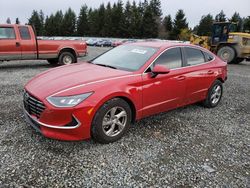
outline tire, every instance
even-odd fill
[[[244,61],[246,59],[242,58],[236,58],[234,62],[236,64],[238,64]]]
[[[118,98],[115,98],[108,101],[100,107],[100,108],[96,113],[92,123],[91,130],[91,135],[93,139],[97,142],[105,144],[114,142],[120,139],[126,132],[130,126],[132,118],[132,114],[131,109],[128,103],[122,99]]]
[[[58,64],[58,59],[49,59],[47,60],[49,64],[54,65]]]
[[[77,60],[75,56],[70,52],[62,52],[59,57],[59,63],[62,65],[68,65],[74,63],[76,63]]]
[[[220,80],[216,80],[212,85],[209,90],[206,98],[203,102],[203,105],[208,108],[212,108],[216,107],[219,103],[221,99],[223,92],[223,85],[221,81]]]
[[[229,46],[224,46],[222,47],[218,50],[217,55],[224,61],[230,64],[233,63],[236,58],[236,52],[234,48]]]

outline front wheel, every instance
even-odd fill
[[[106,102],[97,112],[92,123],[91,132],[92,138],[96,141],[100,143],[105,143],[105,144],[117,141],[118,140],[123,136],[128,129],[130,125],[132,117],[131,111],[130,107],[127,102],[122,99],[118,98],[114,98]]]
[[[210,108],[216,107],[219,103],[221,99],[223,92],[223,86],[221,81],[217,80],[212,84],[212,85],[209,90],[206,98],[204,102],[203,103],[205,107]]]
[[[233,63],[236,57],[236,52],[234,48],[229,46],[224,46],[222,47],[218,50],[217,55],[224,61],[230,64]]]
[[[59,63],[63,65],[68,65],[76,62],[77,61],[74,55],[70,52],[62,52],[59,57]]]

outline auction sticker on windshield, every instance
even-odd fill
[[[131,52],[141,54],[146,54],[148,52],[145,50],[138,49],[135,49],[131,50]]]

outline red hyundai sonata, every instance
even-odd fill
[[[227,64],[210,52],[200,47],[191,45],[174,43],[158,42],[142,42],[140,43],[132,43],[119,46],[88,62],[55,68],[40,74],[29,81],[25,87],[24,100],[24,110],[26,119],[34,128],[45,136],[51,138],[65,140],[78,140],[87,139],[91,137],[98,142],[103,143],[108,143],[113,142],[121,138],[128,129],[131,123],[148,116],[180,107],[186,105],[198,102],[203,102],[204,106],[211,108],[217,106],[221,99],[223,90],[223,84],[227,78]]]

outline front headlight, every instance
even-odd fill
[[[79,95],[70,96],[60,97],[56,97],[52,96],[47,98],[47,101],[51,104],[56,107],[73,107],[77,105],[83,101],[91,95],[94,93],[92,92],[88,92],[90,93],[87,93]]]

